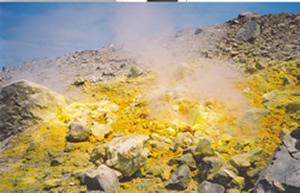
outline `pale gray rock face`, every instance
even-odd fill
[[[89,168],[85,174],[85,181],[87,186],[88,192],[101,191],[105,193],[116,193],[118,192],[120,187],[118,177],[120,174],[116,171],[110,168],[103,164],[98,167],[97,170],[90,169]]]
[[[257,182],[255,186],[254,193],[296,193],[300,192],[300,146],[299,148],[300,140],[300,126],[291,133],[285,136],[281,144],[277,148],[273,156],[267,165],[260,174]]]
[[[148,154],[148,150],[144,147],[149,139],[148,135],[140,134],[132,134],[127,136],[115,138],[110,142],[105,144],[107,161],[105,162],[108,166],[117,170],[121,172],[125,178],[131,176],[145,165],[147,160]]]
[[[59,95],[56,93],[46,88],[24,80],[21,80],[7,85],[0,90],[0,142],[11,136],[17,133],[22,131],[27,128],[40,123],[44,121],[49,121],[54,118],[59,110],[60,106],[65,103],[63,96]]]
[[[171,177],[167,183],[166,186],[166,188],[171,189],[183,190],[187,188],[192,177],[189,167],[186,165],[181,165],[171,176]]]

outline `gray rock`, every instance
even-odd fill
[[[93,150],[90,156],[90,161],[94,163],[98,162],[98,161],[103,163],[105,161],[106,157],[106,149],[104,145],[97,145]]]
[[[110,142],[105,144],[107,160],[105,163],[110,167],[120,171],[126,178],[131,176],[145,165],[147,160],[148,150],[144,147],[149,139],[148,135],[140,134],[132,134],[127,136],[115,138]]]
[[[76,145],[72,143],[69,143],[65,145],[65,147],[64,151],[66,152],[70,152],[75,150],[76,149]]]
[[[118,177],[120,174],[116,171],[111,169],[105,165],[103,164],[98,167],[97,170],[89,169],[86,171],[85,176],[85,180],[87,187],[88,192],[100,190],[106,193],[116,193],[118,192],[120,187]]]
[[[180,165],[184,165],[185,164],[189,166],[191,170],[193,170],[197,169],[196,162],[193,157],[192,153],[188,153],[183,155],[176,161],[178,161]]]
[[[287,113],[294,113],[298,111],[300,111],[300,102],[299,98],[298,101],[296,98],[296,100],[289,102],[286,107],[285,110]]]
[[[164,173],[162,166],[161,168],[161,165],[156,165],[154,166],[153,166],[147,170],[147,174],[150,174],[156,177],[162,176],[160,175]]]
[[[171,149],[169,150],[176,151],[179,147],[184,149],[193,144],[193,137],[194,137],[191,133],[187,132],[182,132],[184,133],[179,133],[172,143],[169,148]]]
[[[215,183],[207,182],[209,181],[204,181],[199,185],[198,189],[198,193],[223,193],[225,192],[225,188],[221,185]]]
[[[224,186],[228,185],[236,176],[234,172],[229,169],[225,167],[223,167],[218,170],[218,171],[214,173],[209,176],[208,176],[207,180],[211,182],[220,184]]]
[[[205,180],[210,176],[217,172],[225,163],[226,162],[222,159],[218,157],[205,157],[201,162],[199,165],[199,175],[201,180]]]
[[[196,147],[195,151],[193,152],[194,158],[198,164],[199,162],[200,164],[200,162],[204,157],[208,156],[212,156],[214,155],[214,151],[211,146],[211,142],[207,139],[204,139],[200,140]]]
[[[231,157],[230,161],[229,162],[231,165],[238,169],[248,168],[249,167],[256,162],[257,162],[261,161],[262,157],[263,149],[261,148],[255,148],[246,153],[239,154]]]
[[[190,181],[192,177],[191,174],[189,167],[186,165],[181,165],[171,176],[171,177],[167,183],[165,187],[169,189],[183,190],[187,188]]]
[[[194,35],[196,35],[200,34],[203,30],[202,28],[199,28],[195,30]]]
[[[55,157],[57,158],[53,158],[51,161],[50,165],[53,166],[57,166],[63,164],[65,161],[65,157]]]
[[[61,106],[65,104],[65,99],[60,95],[46,88],[36,84],[23,80],[9,84],[0,89],[0,141],[2,141],[9,137],[14,135],[19,132],[20,132],[29,127],[51,120],[55,117],[59,110]]]
[[[68,154],[59,152],[48,152],[49,156],[52,158],[50,164],[51,166],[55,166],[63,164],[69,157]]]
[[[253,42],[257,36],[258,36],[260,32],[260,28],[259,25],[256,20],[251,20],[253,19],[249,20],[237,31],[236,35],[236,39],[251,42]]]
[[[90,130],[87,126],[81,124],[81,123],[74,122],[69,125],[69,131],[66,137],[67,140],[71,142],[79,142],[88,140],[91,131]]]
[[[269,161],[267,165],[260,174],[257,182],[255,186],[254,193],[271,193],[275,192],[282,193],[286,192],[287,193],[296,193],[300,192],[300,154],[299,147],[297,150],[297,143],[300,139],[300,127],[296,128],[291,134],[285,136],[281,144],[277,148],[273,156]]]

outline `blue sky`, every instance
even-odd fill
[[[133,38],[145,37],[186,29],[209,25],[224,22],[232,18],[237,17],[240,11],[249,10],[257,11],[260,15],[264,14],[285,12],[292,13],[300,11],[300,3],[0,3],[0,67],[5,66],[10,67],[19,65],[26,61],[29,62],[34,58],[58,57],[75,50],[91,49],[95,49],[103,47],[113,43],[122,43],[125,41],[129,41]]]

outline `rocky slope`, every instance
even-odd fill
[[[3,86],[0,92],[1,117],[0,126],[2,146],[2,152],[0,156],[0,192],[104,192],[108,193],[121,192],[196,192],[200,193],[275,192],[299,192],[298,179],[299,158],[300,64],[299,13],[291,14],[274,14],[260,16],[253,12],[242,12],[239,16],[223,24],[182,31],[151,44],[150,49],[158,42],[162,43],[164,49],[158,49],[161,55],[173,58],[172,60],[158,60],[158,55],[153,60],[143,52],[135,52],[114,45],[96,50],[76,51],[60,58],[36,60],[11,69],[4,69],[1,74]],[[25,81],[15,81],[19,78],[25,78],[51,88],[64,95],[60,95],[44,87]],[[164,68],[157,68],[156,63],[164,66],[163,62],[170,63]],[[274,167],[287,175],[282,178]],[[228,61],[233,62],[227,68]],[[66,91],[75,91],[65,95]],[[80,92],[80,97],[73,97]],[[165,48],[170,51],[162,53]]]

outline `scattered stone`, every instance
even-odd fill
[[[172,143],[169,148],[171,148],[169,149],[175,152],[179,147],[183,149],[187,148],[188,146],[192,145],[193,141],[193,135],[191,133],[187,132],[182,132],[184,133],[179,133]]]
[[[45,190],[49,190],[53,188],[58,187],[61,185],[61,180],[59,179],[52,179],[44,181],[43,185]]]
[[[247,63],[246,65],[245,72],[248,73],[252,74],[257,71],[256,65],[252,63]],[[240,59],[241,64],[242,63],[245,63],[247,61],[244,59]]]
[[[38,147],[38,145],[36,144],[37,143],[31,142],[29,146],[26,151],[27,151],[27,152],[36,150]]]
[[[194,35],[196,35],[200,34],[203,30],[202,28],[199,28],[195,30]]]
[[[71,176],[78,180],[79,180],[81,185],[85,185],[85,177],[86,169],[80,169],[82,170],[77,170],[71,173]]]
[[[171,176],[171,177],[168,182],[167,182],[165,187],[169,189],[183,190],[187,188],[190,181],[192,177],[191,174],[189,167],[186,165],[181,165]]]
[[[55,157],[57,158],[53,158],[51,161],[50,165],[53,166],[57,166],[63,164],[65,162],[65,158],[63,157]]]
[[[79,142],[88,140],[88,139],[90,135],[90,129],[86,126],[76,122],[72,122],[69,126],[69,131],[66,137],[67,140],[71,142]]]
[[[131,176],[145,165],[147,160],[148,154],[148,150],[144,147],[149,139],[148,135],[140,134],[133,134],[123,137],[114,138],[110,142],[105,144],[106,151],[107,157],[106,165],[110,167],[120,171],[126,178]]]
[[[282,30],[286,29],[286,25],[283,23],[279,23],[277,26],[279,30]]]
[[[164,172],[161,166],[156,165],[152,167],[147,170],[147,173],[153,175],[155,177],[160,177],[163,172]]]
[[[183,155],[177,160],[180,165],[184,165],[185,164],[189,166],[191,170],[193,170],[197,169],[196,162],[193,157],[193,154],[192,153],[188,153]]]
[[[290,134],[285,136],[281,144],[277,148],[273,156],[270,160],[267,165],[260,174],[257,182],[255,186],[254,193],[284,192],[293,193],[300,192],[300,172],[299,168],[300,164],[300,151],[295,147],[300,138],[300,127],[298,127]]]
[[[256,162],[257,162],[261,161],[262,157],[263,149],[261,148],[255,148],[246,153],[239,154],[231,157],[230,161],[229,162],[231,165],[238,169],[247,168],[249,167]]]
[[[120,187],[118,177],[120,174],[116,171],[111,169],[105,165],[104,164],[99,166],[97,170],[92,169],[88,169],[85,174],[85,180],[87,187],[88,192],[97,191],[97,190],[102,191],[106,193],[116,193],[118,192]]]
[[[283,78],[283,85],[294,85],[295,84],[293,80],[287,76]]]
[[[263,100],[262,102],[263,104],[268,103],[268,102],[273,100],[277,98],[279,95],[279,94],[278,90],[273,90],[273,91],[266,93],[262,96],[262,100]]]
[[[207,180],[211,182],[220,184],[224,186],[227,186],[232,180],[233,179],[236,177],[235,173],[228,168],[224,167],[221,167],[218,171],[212,174],[207,177]]]
[[[209,181],[204,181],[199,185],[198,189],[198,193],[223,193],[225,192],[225,188],[221,185],[215,183],[207,182]]]
[[[222,158],[218,157],[205,157],[201,162],[199,165],[199,175],[201,180],[205,180],[210,176],[217,172],[225,163],[225,162]]]
[[[32,127],[38,124],[52,120],[56,115],[61,107],[65,103],[65,99],[60,95],[46,88],[41,86],[24,80],[19,80],[21,81],[14,82],[3,87],[0,91],[0,141],[2,141],[9,137],[14,135],[22,131],[27,128]]]
[[[142,75],[143,73],[142,69],[136,66],[132,66],[134,67],[131,67],[129,72],[127,76],[129,78],[135,78]]]
[[[75,150],[76,149],[76,145],[72,143],[69,143],[65,145],[65,147],[64,151],[66,152],[70,152]]]
[[[212,156],[214,155],[214,151],[211,146],[211,142],[207,139],[204,139],[200,140],[196,147],[195,151],[193,153],[194,159],[195,159],[197,163],[201,163],[200,162],[204,157],[208,156]]]
[[[77,86],[81,86],[85,84],[86,80],[82,79],[84,78],[79,77],[76,81],[74,81],[73,85]]]
[[[104,163],[104,162],[106,159],[106,149],[104,145],[97,145],[93,150],[90,156],[90,161],[94,163],[98,162],[99,161],[100,163]]]

